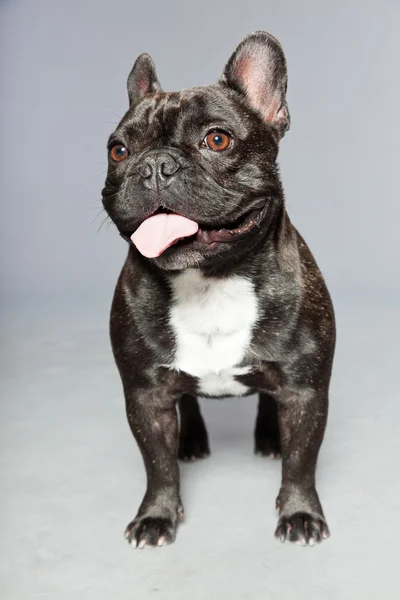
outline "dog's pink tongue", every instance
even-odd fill
[[[140,253],[147,258],[154,258],[159,256],[170,246],[179,239],[193,235],[198,231],[198,224],[178,214],[172,214],[160,213],[146,219],[130,238]]]

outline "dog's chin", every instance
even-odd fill
[[[175,271],[211,263],[215,259],[228,256],[239,248],[246,248],[253,237],[262,231],[262,227],[268,212],[268,206],[266,202],[261,205],[248,211],[235,220],[222,226],[219,224],[214,226],[206,224],[199,224],[199,229],[194,235],[179,239],[162,252],[160,256],[148,259],[162,269]],[[128,231],[119,233],[125,240],[132,244],[131,239],[132,232]]]

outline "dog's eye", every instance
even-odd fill
[[[204,139],[202,146],[214,151],[222,151],[227,149],[231,144],[232,139],[229,133],[222,130],[215,130],[208,133]]]
[[[117,144],[112,147],[110,151],[110,155],[113,161],[118,162],[120,162],[124,160],[128,157],[128,150],[121,144]]]

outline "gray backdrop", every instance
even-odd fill
[[[256,29],[267,29],[282,41],[289,65],[289,102],[293,126],[282,143],[280,160],[289,213],[314,252],[336,299],[377,296],[388,301],[399,291],[400,256],[397,233],[400,210],[398,191],[400,79],[398,75],[400,47],[399,24],[400,3],[396,0],[279,1],[255,0],[139,2],[135,0],[12,0],[1,5],[1,181],[2,217],[1,221],[2,287],[6,303],[89,303],[105,310],[126,248],[112,228],[97,231],[102,219],[100,197],[106,165],[105,140],[127,108],[126,78],[136,56],[145,50],[153,56],[164,89],[172,90],[215,81],[232,50],[245,34]]]
[[[35,600],[39,598],[97,600],[151,598],[166,600],[259,600],[263,599],[352,600],[397,599],[400,585],[398,562],[400,487],[398,458],[400,454],[398,377],[400,328],[398,223],[399,215],[400,0],[173,0],[142,2],[131,0],[0,0],[0,170],[1,217],[0,476],[0,597],[6,600]],[[280,161],[290,216],[308,242],[325,275],[336,309],[339,336],[332,383],[329,422],[318,465],[318,487],[333,537],[312,551],[279,543],[272,537],[277,520],[273,505],[280,484],[280,464],[251,454],[256,398],[201,401],[213,449],[211,459],[181,466],[185,519],[174,545],[157,550],[131,551],[121,533],[134,514],[146,487],[142,460],[127,426],[120,382],[111,354],[107,331],[109,304],[127,247],[112,227],[102,226],[100,193],[105,178],[107,137],[127,107],[126,78],[137,55],[146,50],[153,56],[166,91],[215,81],[233,49],[246,33],[265,28],[280,39],[288,56],[291,129],[282,142]]]

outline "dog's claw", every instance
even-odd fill
[[[147,546],[154,546],[159,547],[173,542],[175,538],[178,518],[174,520],[167,517],[139,517],[129,524],[125,532],[125,536],[129,543],[135,548],[142,549]]]
[[[287,540],[303,546],[313,546],[329,536],[329,530],[323,518],[314,516],[310,514],[298,512],[290,516],[282,516],[279,520],[277,528],[275,533],[275,537],[282,542]]]

